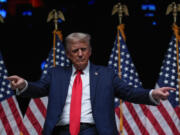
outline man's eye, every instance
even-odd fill
[[[74,50],[71,51],[74,53],[78,52],[78,49]]]
[[[84,51],[87,49],[85,48],[80,49],[83,51]]]

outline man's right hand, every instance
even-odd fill
[[[10,81],[11,87],[13,90],[17,89],[21,90],[21,89],[25,88],[26,84],[25,81],[26,80],[16,75],[12,75],[14,76],[10,76],[6,78],[6,79]]]

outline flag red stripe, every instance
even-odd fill
[[[30,107],[28,107],[26,113],[26,115],[30,121],[37,132],[39,135],[41,133],[42,129],[41,124],[40,126],[39,122],[34,115],[35,114],[31,111]]]
[[[0,112],[0,118],[3,124],[6,131],[7,135],[13,135],[14,134],[11,127],[9,122],[6,116],[2,105],[0,103],[0,110],[1,114]]]
[[[177,135],[178,134],[180,134],[178,131],[178,130],[175,125],[173,121],[166,110],[162,104],[161,104],[158,106],[157,107],[161,114],[164,118],[171,129],[173,133]]]
[[[44,117],[45,119],[46,115],[46,108],[40,98],[36,98],[38,99],[34,99],[34,101],[36,104],[36,105],[41,113]]]
[[[8,101],[8,105],[9,103],[10,108],[15,120],[20,131],[24,133],[25,135],[29,135],[28,131],[27,130],[24,126],[22,119],[17,108],[16,109],[16,105],[13,98],[9,98]]]
[[[118,117],[119,119],[120,117],[120,109],[121,108],[117,107],[115,108],[115,112]]]
[[[180,107],[178,106],[174,108],[175,111],[179,119],[180,119]]]
[[[123,116],[123,124],[126,129],[127,133],[130,135],[135,135],[133,131],[129,125],[129,124],[126,119],[124,115]]]
[[[134,109],[134,108],[131,103],[125,102],[126,105],[129,111],[134,119],[135,122],[136,120],[136,123],[139,128],[140,132],[144,135],[149,135],[148,131],[146,129],[139,118],[135,110]]]
[[[126,119],[123,113],[123,126],[126,130],[128,133],[128,134],[133,135],[134,135],[134,133],[129,125],[129,124]],[[120,119],[120,109],[121,108],[117,107],[115,108],[115,112],[119,119]]]
[[[153,127],[155,128],[159,135],[165,135],[165,133],[159,124],[157,120],[149,109],[150,108],[148,108],[144,105],[140,104],[141,109],[142,107],[142,111],[143,111],[145,116],[149,119],[152,124]]]

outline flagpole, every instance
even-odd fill
[[[124,32],[124,28],[125,28],[124,24],[120,24],[117,28],[117,34],[118,38],[117,36],[118,46],[118,72],[119,78],[122,78],[121,66],[121,62],[120,51],[121,53],[120,48],[120,38],[119,40],[120,35],[119,37],[120,33],[121,33],[123,39],[125,42],[126,38]],[[123,130],[123,113],[122,100],[120,100],[120,128],[119,126],[121,135],[124,135]]]
[[[178,79],[179,93],[179,106],[180,104],[180,78],[179,65],[179,34],[178,37],[176,37],[176,49],[177,63],[177,67],[178,75]],[[179,33],[179,29],[178,32]]]
[[[53,32],[53,65],[55,68],[56,64],[56,59],[55,54],[56,48],[55,43],[56,45],[56,28]]]
[[[120,24],[117,28],[117,38],[118,44],[117,42],[118,50],[118,74],[120,79],[121,77],[121,66],[120,68],[121,64],[120,58],[121,60],[120,53],[120,43],[119,34],[120,36],[119,30]],[[122,107],[122,101],[120,98],[120,128],[119,126],[120,130],[120,134],[124,135],[123,134],[123,114],[122,110],[123,112]]]
[[[118,4],[114,5],[112,12],[112,16],[113,15],[116,13],[118,13],[119,24],[117,28],[117,40],[118,44],[117,42],[118,52],[118,72],[119,78],[123,77],[120,75],[122,75],[121,68],[121,64],[120,49],[120,41],[119,36],[120,38],[120,32],[122,36],[125,41],[125,35],[123,29],[124,31],[124,24],[122,24],[122,21],[123,13],[127,16],[129,15],[127,6],[125,5],[120,4],[122,3],[116,3]],[[122,101],[120,98],[120,123],[119,127],[120,133],[122,135],[124,135],[123,130],[123,112]]]
[[[58,15],[55,9],[54,14],[54,22],[55,30],[53,32],[53,66],[56,67],[56,56],[55,58],[56,54],[55,56],[56,50],[56,45],[55,47],[56,43],[56,33],[58,29]]]
[[[58,19],[62,19],[60,20],[65,21],[65,19],[63,13],[60,11],[56,11],[54,8],[53,10],[49,12],[47,20],[47,22],[49,22],[53,19],[54,20],[54,24],[55,28],[53,32],[53,65],[55,68],[56,64],[56,54],[55,56],[56,48],[56,35],[58,35],[62,42],[62,36],[61,31],[58,30]]]
[[[178,79],[179,93],[179,106],[180,104],[180,77],[179,64],[179,44],[178,44],[180,40],[179,32],[179,28],[174,22],[173,27],[174,34],[176,38],[176,53],[177,67]]]

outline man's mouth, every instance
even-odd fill
[[[84,62],[84,59],[80,59],[80,60],[77,61],[79,62]]]

